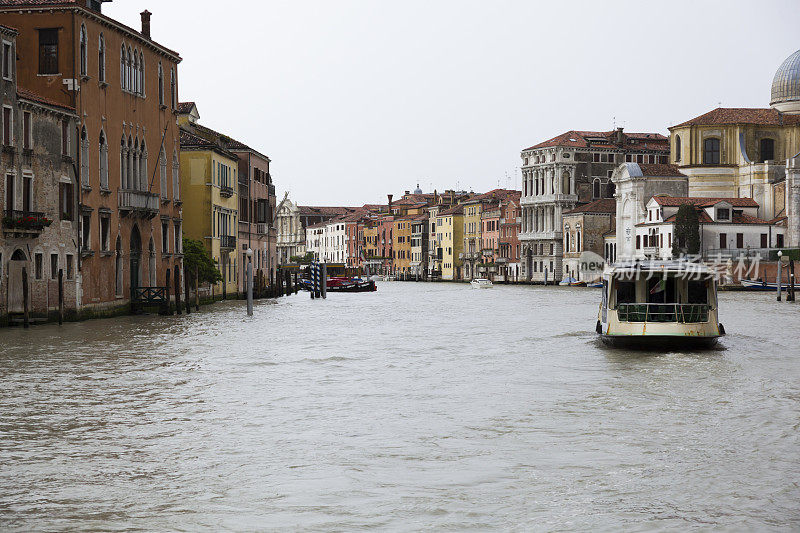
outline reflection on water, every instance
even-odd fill
[[[0,332],[0,406],[0,526],[5,530],[55,529],[232,530],[280,529],[350,530],[371,527],[406,530],[437,529],[638,530],[714,527],[787,530],[800,527],[800,416],[800,353],[796,340],[799,308],[760,294],[723,294],[720,318],[730,334],[711,352],[653,354],[605,348],[593,333],[599,294],[589,289],[504,287],[481,291],[454,284],[383,283],[377,293],[332,295],[325,301],[311,301],[302,295],[257,304],[254,318],[246,318],[243,302],[218,304],[186,317],[136,317]]]

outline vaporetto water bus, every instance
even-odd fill
[[[602,300],[595,329],[605,343],[616,346],[657,349],[684,348],[706,348],[714,346],[725,332],[718,320],[717,273],[704,264],[685,261],[625,261],[605,268],[603,274]]]

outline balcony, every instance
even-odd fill
[[[50,225],[52,221],[46,218],[45,214],[40,212],[8,210],[3,213],[2,223],[4,236],[18,238],[34,238],[39,236],[44,229]]]
[[[223,250],[231,250],[235,249],[236,245],[236,237],[231,235],[220,235],[220,248]]]
[[[118,189],[118,207],[122,216],[132,215],[130,216],[152,219],[159,213],[160,199],[158,194],[144,191],[125,189]]]
[[[256,233],[260,235],[266,235],[268,232],[268,225],[265,223],[257,223],[256,226]]]
[[[220,196],[224,198],[228,198],[232,197],[234,192],[233,188],[229,186],[224,185],[220,187]]]

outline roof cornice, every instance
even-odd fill
[[[46,6],[4,6],[0,5],[0,13],[5,12],[19,12],[23,13],[44,12],[68,12],[73,11],[78,12],[87,18],[127,34],[130,38],[134,38],[142,44],[161,54],[166,56],[171,59],[176,63],[180,63],[182,59],[178,53],[157,43],[155,41],[144,38],[141,33],[107,16],[89,9],[84,6],[78,5],[60,6],[56,5]]]

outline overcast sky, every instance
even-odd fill
[[[641,1],[405,0],[398,2],[371,0],[262,0],[221,2],[217,0],[117,0],[104,6],[104,13],[138,29],[142,9],[153,11],[152,38],[181,53],[180,100],[197,102],[202,123],[243,141],[272,158],[272,175],[280,195],[287,190],[294,201],[308,205],[356,205],[385,201],[387,192],[397,195],[420,184],[424,190],[457,188],[480,191],[500,186],[519,186],[519,150],[571,129],[608,130],[615,124],[629,130],[667,133],[667,127],[718,107],[768,107],[771,78],[784,59],[800,47],[797,29],[800,4],[797,0]]]

